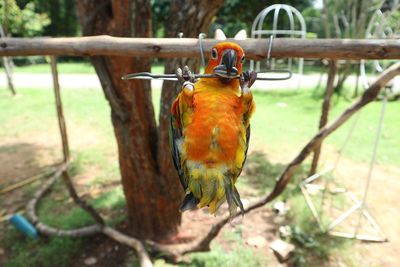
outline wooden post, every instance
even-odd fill
[[[13,83],[12,74],[10,63],[10,59],[7,57],[3,57],[2,59],[4,68],[5,70],[7,80],[9,89],[13,95],[16,95],[16,91]]]
[[[16,95],[16,91],[13,83],[11,65],[11,59],[5,56],[3,57],[2,58],[3,64],[5,71],[8,84],[8,87],[13,95]],[[6,37],[5,34],[3,27],[0,24],[0,38],[2,38]]]
[[[322,109],[319,126],[319,129],[321,129],[327,124],[330,108],[331,99],[334,89],[335,80],[337,73],[338,70],[337,61],[333,60],[329,60],[329,69],[327,83],[324,100],[322,105]],[[310,176],[316,173],[317,168],[322,144],[321,142],[315,149],[311,167],[310,172]]]
[[[70,158],[68,139],[65,121],[63,113],[62,103],[61,98],[59,85],[56,58],[55,56],[51,56],[51,68],[53,80],[53,84],[55,96],[56,103],[57,115],[59,126],[61,136],[63,151],[63,159],[65,163],[68,163]]]

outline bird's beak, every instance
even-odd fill
[[[231,49],[229,49],[224,51],[220,64],[214,68],[214,73],[222,78],[227,79],[231,79],[237,77],[238,73],[238,70],[235,65],[237,60],[236,51]]]

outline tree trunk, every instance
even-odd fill
[[[113,56],[93,57],[92,62],[100,79],[105,95],[111,107],[111,115],[118,146],[120,170],[123,188],[126,199],[130,233],[138,238],[159,240],[164,239],[176,232],[181,220],[181,216],[178,209],[183,192],[179,188],[180,184],[176,173],[171,170],[171,166],[164,168],[169,152],[169,147],[163,147],[165,151],[159,150],[157,129],[152,102],[150,82],[141,80],[127,81],[120,80],[122,75],[135,72],[150,71],[150,63],[148,59],[133,58]],[[151,11],[150,0],[107,0],[101,1],[82,0],[76,1],[78,14],[84,35],[90,35],[107,34],[115,36],[136,37],[151,37]],[[166,126],[162,125],[161,129],[164,133]]]
[[[165,26],[168,38],[176,38],[181,31],[184,37],[189,38],[197,38],[200,32],[207,33],[212,20],[223,4],[223,0],[190,0],[186,1],[172,0],[171,5],[169,18],[166,22]],[[160,134],[158,148],[159,153],[160,171],[169,175],[174,175],[170,172],[174,172],[172,162],[169,150],[169,134],[168,129],[171,104],[180,90],[180,85],[176,82],[163,82],[161,103],[159,119],[160,124],[159,133]],[[191,58],[177,58],[175,59],[167,60],[165,64],[165,73],[174,73],[178,67],[189,66],[193,72],[198,73],[200,60]]]

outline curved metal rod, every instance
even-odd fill
[[[205,33],[201,33],[198,35],[199,43],[199,48],[201,56],[201,58],[202,66],[205,67],[206,65],[205,61],[204,52],[202,40],[206,37],[206,34]]]
[[[168,81],[177,81],[178,79],[176,75],[177,74],[155,74],[147,72],[141,72],[137,73],[134,73],[125,75],[120,78],[124,80],[136,79],[140,79],[149,80],[156,79]],[[291,71],[286,69],[287,70],[270,70],[267,72],[257,73],[257,78],[256,80],[268,81],[269,80],[275,81],[276,80],[286,80],[291,78],[292,77],[292,73]],[[219,76],[214,74],[194,74],[195,79],[202,78],[219,78]],[[278,77],[262,77],[262,75],[267,75],[270,73],[283,74],[286,76]],[[238,75],[234,77],[232,77],[237,79],[241,77]]]

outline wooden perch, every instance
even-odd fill
[[[99,36],[60,38],[4,38],[0,40],[0,56],[58,55],[79,56],[94,56],[98,55],[119,56],[156,57],[163,58],[186,57],[200,57],[199,43],[198,39],[190,38],[135,38],[113,37],[104,35]],[[273,42],[271,56],[281,58],[293,57],[314,58],[349,59],[400,59],[400,40],[390,39],[309,39],[287,38],[276,38]],[[247,39],[245,40],[230,40],[242,46],[246,52],[246,57],[251,59],[260,60],[266,58],[269,39]],[[203,39],[204,54],[208,55],[211,51],[212,46],[221,41],[211,39]]]

